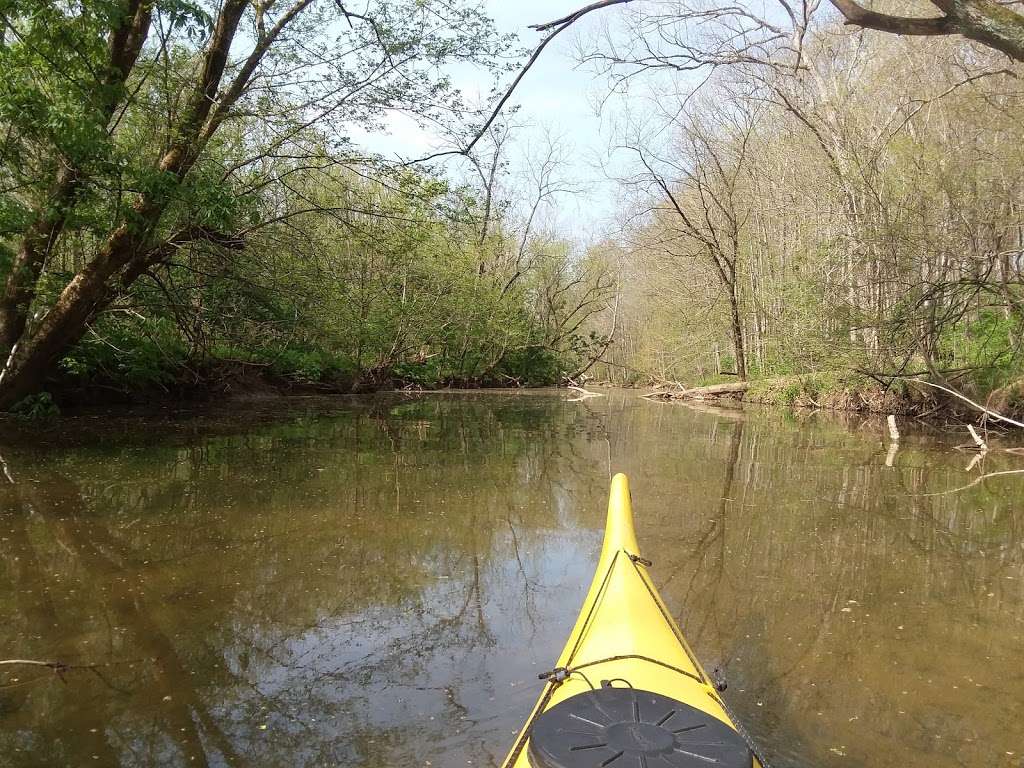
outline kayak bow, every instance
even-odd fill
[[[612,479],[604,541],[597,570],[578,618],[554,669],[540,677],[548,683],[504,763],[502,768],[666,768],[688,768],[696,766],[723,768],[761,768],[727,711],[712,681],[701,667],[646,573],[650,562],[641,557],[634,530],[627,477],[619,473]]]

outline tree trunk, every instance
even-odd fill
[[[168,179],[158,192],[141,196],[134,202],[128,215],[110,234],[94,258],[70,280],[48,312],[31,328],[27,322],[27,310],[32,298],[19,298],[10,314],[6,305],[1,313],[3,340],[10,338],[6,363],[0,371],[0,410],[7,410],[23,398],[41,388],[59,360],[85,333],[91,320],[138,277],[153,261],[152,234],[172,195],[174,187],[185,178],[243,86],[242,79],[237,78],[226,96],[219,101],[218,113],[210,117],[226,65],[231,44],[247,4],[245,0],[226,0],[222,7],[199,69],[193,93],[173,141],[159,162],[158,168]],[[121,62],[114,56],[115,65],[123,63],[125,77],[133,64],[144,36],[134,43],[127,61]],[[148,26],[149,4],[138,4],[138,15],[146,21],[132,28],[141,35]],[[60,213],[54,233],[58,233],[64,217]],[[35,290],[38,271],[33,277],[31,291]]]
[[[737,374],[741,381],[745,381],[747,377],[747,369],[742,324],[737,287],[734,279],[730,286],[730,293],[731,331],[734,350]]]
[[[38,281],[47,260],[61,234],[82,183],[79,171],[67,157],[60,157],[55,177],[46,199],[36,206],[31,224],[27,227],[6,279],[0,301],[0,353],[8,355],[24,334],[32,303],[35,299]],[[96,93],[98,99],[96,119],[106,126],[114,114],[121,97],[123,87],[137,61],[151,26],[153,4],[142,0],[130,0],[123,9],[119,25],[111,30],[108,39],[109,61]]]
[[[33,222],[26,231],[21,244],[12,262],[0,300],[0,351],[8,354],[21,337],[26,327],[31,304],[35,297],[37,281],[46,259],[62,229],[66,218],[67,208],[74,196],[78,185],[76,172],[68,167],[62,167],[57,176],[54,193],[36,210]]]
[[[0,375],[0,410],[8,409],[24,397],[40,389],[59,358],[81,339],[87,329],[89,321],[116,295],[116,291],[108,281],[113,274],[131,259],[139,244],[139,233],[123,224],[111,235],[100,254],[72,279],[62,292],[53,306],[26,338],[21,339]],[[155,220],[159,212],[151,210],[148,215]]]

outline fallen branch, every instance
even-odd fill
[[[887,422],[891,441],[896,444],[900,439],[900,434],[897,427],[895,415],[891,414],[887,416]]]
[[[895,462],[900,446],[900,434],[897,425],[895,415],[889,414],[887,417],[887,422],[890,438],[890,442],[885,461],[885,466],[891,468],[895,466]]]
[[[895,441],[890,442],[885,460],[885,467],[891,468],[895,466],[895,462],[900,446],[899,442]]]
[[[25,659],[10,659],[6,660],[0,660],[0,665],[11,666],[34,666],[52,669],[62,683],[67,683],[63,675],[72,669],[72,666],[60,661],[45,661]],[[89,665],[82,668],[91,668]]]
[[[0,665],[20,665],[39,666],[62,670],[70,668],[68,664],[57,661],[46,661],[22,659],[9,659],[7,660],[0,660]]]
[[[651,399],[703,399],[707,397],[715,397],[731,395],[738,395],[746,392],[750,385],[747,381],[739,381],[691,388],[678,391],[655,391],[642,396]]]
[[[950,388],[921,379],[913,378],[909,378],[908,380],[938,389],[962,400],[988,416],[1020,428],[1024,428],[1024,423],[1015,420],[983,406],[960,393]]]
[[[684,391],[688,388],[679,381],[649,375],[651,380],[651,385],[655,390],[664,389],[673,389],[677,391]]]
[[[569,399],[567,402],[579,402],[594,397],[599,397],[603,396],[603,393],[592,392],[581,387],[571,385],[566,388],[580,393],[579,397]]]
[[[74,671],[85,671],[93,673],[106,682],[100,669],[111,667],[126,665],[130,666],[138,663],[155,660],[151,659],[135,659],[96,663],[73,664],[60,661],[37,660],[31,659],[12,659],[0,660],[0,666],[20,666],[41,667],[53,670],[62,683],[66,683],[65,674]]]

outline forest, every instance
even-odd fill
[[[0,408],[41,415],[63,403],[236,392],[258,387],[357,392],[393,387],[534,386],[593,380],[628,385],[761,381],[781,401],[871,407],[872,397],[921,400],[927,381],[1014,412],[1024,400],[1024,178],[1023,17],[1009,4],[960,0],[883,14],[843,0],[749,7],[684,0],[604,0],[515,38],[494,26],[482,4],[457,0],[372,0],[360,3],[256,0],[11,0],[0,4],[0,284]],[[589,241],[560,231],[548,214],[575,188],[567,162],[571,141],[519,141],[514,86],[552,38],[572,28],[579,65],[609,94],[635,93],[615,116],[604,172],[617,188],[617,216]],[[407,115],[447,138],[451,150],[400,162],[369,152],[354,136],[379,131],[392,113]],[[458,89],[451,72],[469,66],[493,94],[481,102]]]
[[[1024,129],[1019,71],[1002,57],[939,40],[919,41],[864,34],[836,24],[818,30],[803,45],[805,72],[798,78],[776,68],[734,68],[678,102],[671,141],[659,145],[646,140],[641,127],[624,136],[621,150],[631,155],[633,165],[620,181],[632,199],[621,242],[623,286],[617,342],[609,348],[610,378],[630,380],[643,375],[683,382],[722,380],[723,373],[756,380],[812,373],[827,374],[786,383],[789,398],[883,385],[907,394],[907,382],[920,378],[1012,407],[1021,394],[1022,286]]]

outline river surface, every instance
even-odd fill
[[[1024,457],[994,451],[969,472],[971,454],[953,449],[962,435],[936,431],[907,434],[888,467],[884,424],[770,410],[719,412],[648,402],[627,391],[572,403],[566,393],[547,391],[279,401],[207,411],[80,416],[29,431],[7,428],[0,440],[0,658],[61,661],[67,669],[0,665],[0,766],[340,766],[352,768],[497,766],[541,690],[536,674],[551,667],[576,616],[599,551],[610,472],[630,474],[641,550],[653,561],[652,576],[704,666],[721,668],[730,685],[724,696],[775,767],[1019,768],[1024,762],[1024,475],[1001,475],[971,484],[981,473],[1024,468]]]

